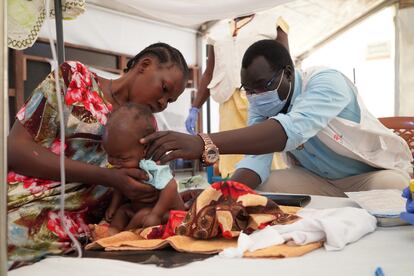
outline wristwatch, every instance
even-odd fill
[[[208,166],[212,165],[219,160],[219,150],[217,146],[216,146],[208,135],[203,133],[198,133],[198,134],[203,141],[204,143],[204,150],[201,157],[201,161],[204,166]]]

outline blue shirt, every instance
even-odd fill
[[[339,179],[376,170],[376,169],[362,162],[337,154],[321,142],[316,136],[318,132],[325,128],[332,118],[339,117],[356,122],[360,122],[360,109],[355,95],[351,86],[340,72],[332,69],[325,69],[313,75],[307,84],[306,91],[302,94],[302,81],[301,76],[296,70],[295,75],[295,84],[291,102],[286,114],[280,113],[270,119],[276,119],[283,127],[288,137],[284,152],[290,152],[299,162],[302,167],[324,178],[333,179]],[[266,181],[270,173],[273,153],[261,155],[248,155],[237,165],[237,169],[245,168],[255,171],[260,177],[262,182]],[[248,125],[256,124],[268,119],[255,112],[254,108],[249,108],[249,114]]]

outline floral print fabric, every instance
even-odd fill
[[[29,177],[10,171],[8,175],[8,238],[9,268],[32,262],[47,254],[54,253],[58,254],[70,250],[70,240],[61,225],[59,213],[59,200],[61,189],[60,182]],[[99,85],[97,77],[82,64],[75,61],[69,61],[62,64],[59,69],[59,77],[64,109],[65,139],[65,156],[71,159],[103,167],[106,163],[106,155],[101,146],[101,140],[103,128],[112,109],[111,104],[106,101]],[[35,142],[59,155],[60,140],[59,119],[54,75],[52,71],[33,92],[31,96],[16,116],[18,120],[30,134]],[[111,193],[108,188],[101,186],[92,186],[79,183],[67,183],[65,189],[65,212],[64,217],[70,230],[76,237],[80,238],[89,236],[87,224],[97,222],[103,215]]]
[[[185,218],[181,224],[176,229],[176,234],[189,236],[198,239],[209,239],[217,237],[233,238],[238,237],[241,231],[247,234],[251,233],[255,230],[264,228],[268,225],[283,224],[287,224],[299,219],[296,215],[285,213],[281,210],[277,204],[263,196],[259,195],[248,187],[240,183],[232,181],[223,181],[214,183],[200,194],[192,205]]]
[[[202,192],[195,200],[186,214],[184,211],[170,211],[170,217],[167,224],[143,229],[140,235],[145,239],[150,239],[165,238],[175,235],[183,235],[198,239],[210,239],[222,237],[231,239],[239,236],[241,231],[247,234],[249,234],[258,229],[262,229],[268,225],[283,224],[292,223],[300,218],[296,215],[283,212],[276,203],[258,194],[243,184],[233,181],[225,181],[221,182],[216,182]]]

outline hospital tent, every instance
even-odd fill
[[[275,18],[281,14],[290,25],[289,39],[292,56],[298,65],[316,50],[350,28],[373,14],[390,5],[396,5],[395,27],[396,31],[395,79],[396,115],[412,115],[414,103],[414,80],[413,76],[414,52],[414,1],[410,0],[301,0],[263,0],[259,1],[245,0],[150,0],[87,0],[85,13],[73,20],[63,21],[64,41],[71,44],[122,53],[129,56],[133,56],[149,44],[160,41],[172,44],[183,52],[188,64],[201,69],[205,59],[204,39],[210,30],[228,18],[254,13],[273,13]],[[3,94],[7,91],[7,70],[6,25],[3,19],[1,31],[2,35],[2,53],[1,57]],[[2,170],[2,179],[4,183],[6,169],[5,144],[8,125],[5,115],[1,123],[2,144],[0,150]],[[177,116],[174,121],[184,121],[186,113],[181,112],[190,106],[190,96],[185,96],[182,105],[170,111]],[[5,197],[5,185],[2,185],[1,210],[1,223],[6,218]],[[3,96],[0,104],[2,114],[7,114],[7,97]],[[39,38],[47,39],[45,24],[40,31]],[[5,7],[7,1],[3,1],[1,9],[4,19],[7,13]],[[6,244],[3,239],[5,231],[1,231],[1,243],[2,247]]]

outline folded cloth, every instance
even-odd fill
[[[220,255],[227,258],[242,257],[246,251],[251,252],[274,245],[282,244],[288,241],[292,241],[298,245],[303,245],[322,240],[325,240],[324,248],[330,251],[337,250],[341,250],[348,244],[356,241],[368,233],[373,232],[376,228],[376,219],[365,210],[351,207],[339,208],[321,210],[309,209],[302,209],[297,214],[303,218],[291,224],[268,226],[262,230],[259,230],[249,235],[241,233],[238,239],[237,247],[225,249]]]
[[[147,181],[145,181],[146,183],[151,185],[157,189],[160,190],[165,188],[165,187],[173,177],[171,173],[170,167],[167,165],[158,165],[152,160],[144,160],[144,159],[140,161],[139,166],[142,169],[147,172],[148,176],[149,177]]]

